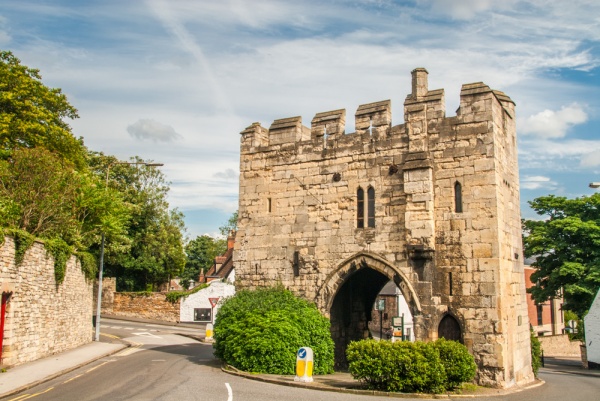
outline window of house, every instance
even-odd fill
[[[539,326],[543,325],[543,305],[539,304],[537,306],[536,304],[537,314],[537,325]]]
[[[373,187],[369,187],[367,192],[368,200],[368,227],[373,228],[375,227],[375,191]]]
[[[461,184],[457,181],[454,186],[455,207],[455,212],[458,213],[462,213],[463,211],[462,198],[462,188]]]
[[[357,191],[357,228],[364,228],[364,191],[363,189],[359,187]]]
[[[194,321],[205,322],[211,322],[212,317],[212,313],[211,308],[195,308],[194,311]]]

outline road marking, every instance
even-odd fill
[[[116,339],[120,339],[119,337],[111,334],[101,333],[100,333],[101,335],[111,338]]]
[[[53,387],[51,387],[46,390],[45,391],[32,394],[25,394],[16,398],[9,400],[10,401],[14,401],[18,400],[20,401],[29,399],[48,392],[55,388]]]
[[[84,373],[88,373],[110,362],[108,361],[106,361],[102,363],[101,364],[89,369]]]
[[[166,362],[166,360],[162,359],[158,359],[156,360],[152,360],[152,362]]]
[[[63,382],[63,384],[65,384],[82,376],[84,375],[82,374],[75,376]]]
[[[144,336],[156,338],[163,338],[158,336],[157,336],[148,332],[141,332],[137,333],[132,333],[132,334],[140,336]]]
[[[226,401],[231,401],[233,400],[233,396],[231,387],[230,387],[229,383],[225,383],[226,389],[227,387],[228,395],[228,400]]]
[[[144,345],[141,343],[131,342],[132,346],[116,354],[113,355],[116,356],[127,356],[132,354],[136,352],[141,350],[140,347]]]

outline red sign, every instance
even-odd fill
[[[217,298],[209,298],[209,300],[211,304],[212,307],[214,308],[217,304],[219,300],[218,296]]]

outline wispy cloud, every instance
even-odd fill
[[[128,132],[134,138],[142,140],[151,140],[155,142],[171,142],[181,138],[181,136],[172,127],[151,119],[141,119],[126,128]]]
[[[600,166],[600,147],[596,150],[583,155],[581,159],[581,166],[584,167],[595,167]]]
[[[523,189],[533,190],[538,189],[544,189],[553,190],[557,188],[557,184],[548,177],[544,176],[523,176],[520,181],[520,187]]]

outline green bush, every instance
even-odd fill
[[[533,328],[530,332],[531,346],[531,351],[532,369],[535,376],[537,377],[539,369],[542,363],[541,354],[541,344],[538,338],[534,335]]]
[[[385,341],[361,340],[350,344],[347,350],[347,357],[349,364],[349,370],[353,377],[365,383],[369,389],[395,392],[418,392],[439,393],[454,388],[463,382],[472,380],[475,374],[475,366],[473,358],[462,344],[450,341],[440,340],[431,343],[415,342],[397,342],[393,343]]]
[[[472,380],[476,372],[476,365],[473,357],[468,351],[466,347],[458,342],[446,340],[443,338],[431,343],[438,350],[447,378],[448,388],[453,388],[457,387],[462,383]]]
[[[220,308],[214,325],[215,355],[227,363],[243,371],[277,374],[295,374],[296,351],[301,347],[311,347],[314,353],[314,374],[325,374],[333,372],[334,356],[334,346],[330,334],[330,323],[317,309],[314,305],[293,295],[290,291],[279,287],[254,290],[241,290],[232,297],[225,300]]]

